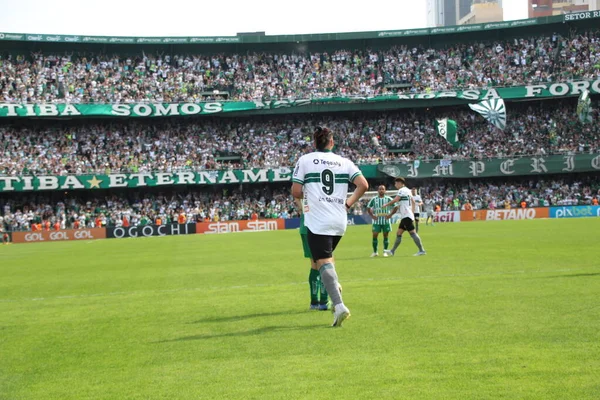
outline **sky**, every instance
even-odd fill
[[[252,1],[228,0],[209,2],[201,0],[140,1],[112,0],[61,0],[56,2],[45,0],[0,0],[0,33],[40,33],[45,34],[135,36],[234,36],[239,32],[265,31],[267,35],[369,31],[426,28],[426,0],[370,0],[366,2],[342,0],[256,0]],[[527,0],[503,0],[505,20],[527,18]]]

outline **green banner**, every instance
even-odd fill
[[[404,164],[382,164],[378,166],[379,171],[392,177],[400,176],[411,178],[475,178],[484,177],[507,176],[539,175],[584,172],[600,171],[600,154],[579,154],[571,155],[535,156],[519,158],[494,159],[484,161],[480,160],[462,161],[440,160],[429,162],[421,162],[417,161]]]
[[[54,176],[49,175],[39,176],[0,176],[0,193],[8,192],[56,190],[131,188],[180,185],[202,185],[283,182],[291,182],[292,169],[287,167],[274,169],[223,170],[219,171],[185,171],[170,173],[120,173],[110,174]],[[417,161],[404,164],[361,165],[360,168],[366,179],[379,178],[386,175],[413,178],[478,178],[502,176],[540,175],[600,171],[600,154],[580,154],[574,155],[535,156],[503,159],[462,161],[438,160],[430,162],[421,162]]]
[[[240,42],[240,37],[235,36],[221,37],[121,37],[99,36],[69,35],[55,35],[37,34],[15,33],[0,33],[0,41],[21,41],[44,42],[67,43],[92,43],[115,44],[170,44],[193,43],[236,43]]]
[[[76,116],[149,117],[198,115],[208,115],[217,113],[248,112],[264,113],[269,110],[297,108],[303,106],[321,106],[329,104],[390,102],[397,108],[435,106],[437,102],[444,105],[455,104],[465,104],[485,100],[502,98],[507,101],[525,99],[559,98],[573,96],[577,96],[585,90],[589,90],[593,94],[600,94],[600,79],[593,81],[581,81],[513,87],[434,92],[414,94],[400,94],[371,97],[335,97],[311,99],[238,102],[171,103],[109,104],[34,104],[0,103],[0,117],[71,117]],[[325,106],[321,111],[328,111]],[[315,112],[311,109],[306,112]]]
[[[566,14],[562,16],[553,16],[511,21],[505,21],[489,23],[431,28],[381,31],[286,35],[253,35],[210,37],[121,37],[101,36],[33,34],[25,33],[6,33],[0,32],[0,41],[23,41],[46,42],[70,42],[116,44],[206,44],[241,43],[292,43],[318,41],[343,40],[358,40],[415,36],[436,35],[458,33],[465,33],[506,29],[545,24],[559,23],[600,17],[599,11]]]
[[[129,174],[121,173],[105,175],[79,175],[57,176],[0,176],[0,192],[59,190],[90,189],[130,188],[179,185],[204,185],[254,183],[279,182],[291,182],[292,169],[287,167],[282,167],[275,169],[225,170],[219,171],[186,171],[170,173],[135,173]],[[359,166],[365,177],[372,178],[378,175],[377,166],[372,165]]]

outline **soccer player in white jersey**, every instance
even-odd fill
[[[419,231],[419,221],[424,203],[416,188],[414,188],[411,190],[414,203],[414,214],[415,228],[417,234]]]
[[[396,240],[392,249],[388,254],[393,255],[401,243],[403,233],[407,230],[420,251],[413,255],[420,256],[426,254],[419,236],[415,231],[414,222],[414,210],[415,204],[411,192],[405,185],[405,179],[401,177],[397,177],[395,180],[395,185],[398,190],[396,197],[390,202],[384,205],[384,207],[388,207],[398,202],[401,220],[398,228]]]
[[[426,225],[430,224],[429,223],[430,218],[431,220],[431,225],[434,226],[434,201],[431,197],[427,197],[424,203],[425,217],[424,215]]]
[[[339,327],[350,316],[350,312],[343,302],[333,258],[333,253],[346,230],[347,224],[347,212],[362,196],[368,188],[368,184],[360,170],[352,161],[335,154],[331,151],[334,145],[333,133],[327,128],[319,127],[314,131],[314,143],[317,151],[303,155],[298,161],[293,174],[292,194],[294,198],[303,199],[303,205],[304,221],[307,228],[307,238],[312,258],[317,264],[323,282],[333,304],[334,316],[333,327]],[[354,192],[347,200],[348,186],[350,182],[357,186]]]

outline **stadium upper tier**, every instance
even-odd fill
[[[191,47],[184,52],[172,53],[138,49],[136,53],[113,54],[100,50],[60,52],[4,52],[0,46],[0,102],[13,103],[65,102],[78,103],[195,102],[214,98],[236,100],[254,100],[315,98],[337,96],[372,96],[401,92],[421,92],[465,88],[473,89],[494,86],[506,86],[567,81],[573,79],[600,79],[600,34],[597,29],[565,36],[555,33],[502,40],[472,40],[446,46],[408,45],[391,42],[377,49],[339,48],[329,51],[302,51],[291,46],[288,51],[256,52],[232,52],[213,54]]]
[[[288,116],[245,118],[224,118],[137,120],[77,120],[70,122],[42,121],[16,121],[12,124],[0,126],[0,175],[48,174],[52,175],[127,172],[169,172],[192,170],[293,166],[300,154],[313,149],[311,135],[317,125],[326,125],[334,131],[337,152],[360,164],[370,164],[382,161],[417,159],[423,160],[447,158],[457,160],[475,158],[481,159],[521,155],[600,151],[600,127],[597,123],[583,125],[577,120],[575,100],[566,99],[557,101],[509,103],[507,129],[500,131],[480,116],[463,108],[456,108],[378,113],[358,113],[294,117]],[[457,120],[462,148],[454,149],[434,130],[435,119],[445,117]]]

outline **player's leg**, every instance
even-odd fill
[[[413,226],[413,230],[408,230],[410,235],[414,242],[417,246],[419,250],[419,252],[413,255],[418,256],[425,255],[426,253],[423,247],[422,242],[420,237],[416,231]]]
[[[335,268],[333,256],[333,252],[341,239],[341,236],[331,236],[314,234],[308,229],[308,243],[312,254],[321,275],[321,280],[329,295],[335,308],[333,326],[341,326],[344,320],[350,316],[350,312],[343,302],[338,278]]]
[[[414,222],[416,230],[417,234],[419,230],[419,220],[420,214],[415,213],[415,218]]]
[[[319,310],[324,311],[328,310],[330,307],[329,302],[329,298],[327,290],[321,278],[320,272],[318,271],[319,269],[316,262],[313,261],[313,268],[318,272],[319,294]]]
[[[380,230],[381,230],[379,225],[372,225],[372,242],[373,252],[370,257],[377,257],[378,255],[378,238]]]
[[[404,232],[403,224],[402,220],[398,229],[395,242],[392,249],[390,253],[392,255],[394,255],[396,250],[400,245],[402,240],[402,236]]]
[[[388,224],[385,225],[383,229],[383,238],[384,236],[383,243],[384,249],[383,254],[384,258],[390,255],[390,251],[388,250],[389,246],[389,234],[391,231],[391,225],[388,221]]]
[[[301,233],[302,245],[303,245],[304,257],[311,259],[311,267],[308,280],[309,284],[310,296],[310,309],[315,309],[315,310],[319,308],[318,296],[320,283],[320,274],[317,267],[315,262],[313,261],[308,243],[307,235]]]

